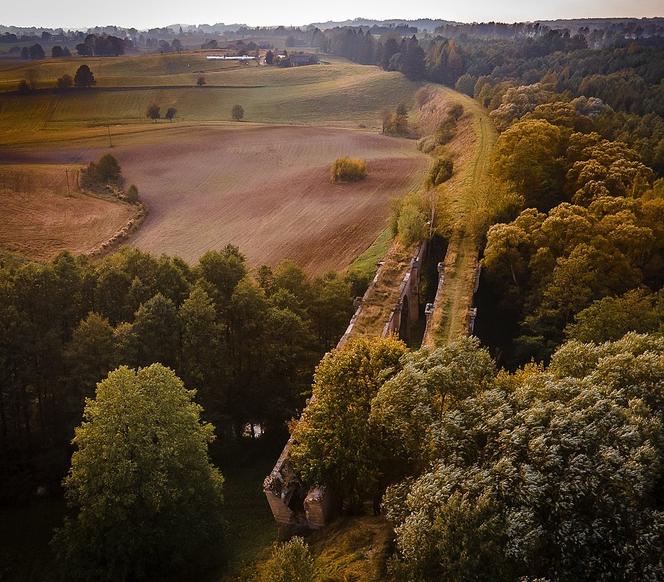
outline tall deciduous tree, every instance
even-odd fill
[[[194,555],[205,547],[219,545],[222,533],[222,475],[209,463],[207,448],[213,437],[214,427],[200,421],[201,407],[192,402],[193,394],[174,373],[159,364],[136,371],[123,367],[113,372],[98,385],[95,398],[87,401],[82,424],[76,430],[71,468],[64,482],[68,503],[73,513],[54,537],[54,544],[69,578],[121,581],[160,577],[178,568],[192,567]]]
[[[394,339],[373,338],[369,339],[358,339],[328,354],[318,366],[315,377],[312,400],[292,432],[294,444],[291,449],[291,460],[297,472],[304,482],[311,485],[331,485],[336,492],[353,505],[376,492],[381,479],[380,466],[380,448],[376,440],[378,436],[369,425],[370,404],[381,384],[400,369],[400,359],[407,351],[403,343]]]
[[[94,75],[88,65],[81,65],[77,70],[75,74],[74,80],[74,84],[78,87],[88,88],[96,84],[96,81]]]

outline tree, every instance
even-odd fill
[[[232,117],[235,121],[239,121],[243,119],[244,117],[244,110],[242,106],[238,104],[237,104],[232,107]]]
[[[132,329],[136,341],[138,361],[139,365],[147,365],[153,363],[160,363],[175,369],[178,347],[178,330],[177,311],[175,306],[171,300],[165,297],[160,293],[158,293],[140,306],[136,313]]]
[[[167,120],[171,121],[175,118],[177,111],[178,110],[174,107],[172,106],[168,108],[166,112],[165,117]]]
[[[40,60],[45,58],[45,52],[40,44],[35,44],[29,47],[29,56],[30,60]]]
[[[88,88],[96,84],[96,81],[94,75],[88,66],[89,65],[81,65],[77,70],[75,74],[74,80],[74,84],[78,87]]]
[[[425,56],[423,49],[419,45],[417,39],[414,34],[406,45],[406,52],[401,64],[401,72],[410,79],[415,81],[424,79],[426,75]]]
[[[65,74],[57,79],[56,85],[58,89],[67,89],[73,86],[74,80],[71,75]]]
[[[178,319],[181,332],[182,362],[181,366],[183,379],[189,384],[198,387],[200,399],[211,419],[224,412],[227,394],[224,393],[220,384],[221,370],[221,357],[220,350],[223,336],[222,331],[217,322],[215,305],[202,287],[198,285],[193,287],[188,297],[179,308]]]
[[[220,544],[223,523],[221,513],[223,477],[209,461],[207,447],[214,437],[212,425],[200,421],[201,408],[193,402],[194,392],[186,389],[180,379],[170,370],[158,364],[135,371],[123,366],[117,369],[98,385],[95,398],[86,402],[83,422],[76,430],[73,442],[77,449],[72,456],[71,468],[64,482],[68,505],[74,513],[56,533],[53,542],[67,576],[78,579],[115,580],[130,580],[159,577],[185,567],[190,568],[196,555],[204,548]]]
[[[146,116],[156,122],[157,120],[161,118],[160,108],[157,104],[153,103],[153,104],[149,105],[146,112]]]
[[[301,537],[295,537],[287,542],[275,544],[270,557],[260,568],[255,582],[315,582],[315,570],[314,561],[308,546]]]
[[[206,85],[206,79],[204,75],[199,75],[197,79],[197,85],[200,87]]]
[[[121,180],[121,168],[116,158],[110,154],[104,154],[99,160],[96,165],[96,171],[100,180],[106,183],[119,183]]]
[[[136,186],[132,184],[127,191],[126,196],[127,201],[134,203],[138,202],[139,198],[139,195],[138,190]]]
[[[663,392],[651,389],[664,381],[664,339],[631,334],[617,342],[600,346],[570,342],[558,350],[547,370],[532,365],[512,375],[494,375],[492,362],[479,357],[472,365],[440,369],[424,355],[407,373],[400,387],[380,408],[390,412],[383,426],[388,430],[395,425],[398,434],[410,434],[412,421],[420,429],[406,440],[432,456],[420,473],[389,488],[383,502],[388,519],[394,524],[398,559],[392,566],[402,579],[491,580],[545,579],[558,580],[659,580],[664,517],[657,504],[661,480]],[[445,386],[450,381],[464,386],[456,399],[423,423],[419,416],[423,402],[436,402],[436,386]],[[485,379],[478,386],[475,379],[478,372]]]
[[[565,330],[566,337],[584,342],[602,343],[608,341],[616,341],[631,331],[643,333],[664,331],[664,292],[650,293],[645,289],[634,289],[618,297],[605,297],[595,302],[590,306],[576,314],[574,322],[568,325]]]
[[[56,45],[52,47],[51,53],[53,58],[60,58],[64,56],[64,53],[62,47],[58,45]]]
[[[290,457],[296,472],[307,485],[329,485],[339,495],[355,507],[364,499],[378,491],[381,478],[380,466],[380,443],[369,425],[370,403],[382,383],[400,369],[399,359],[408,351],[403,343],[394,339],[373,338],[369,339],[357,339],[325,356],[316,370],[311,401],[292,431],[293,444]]]
[[[561,161],[563,143],[560,129],[543,120],[529,120],[516,123],[500,135],[495,148],[493,169],[500,179],[514,183],[518,193],[524,197],[526,206],[545,210],[551,208],[563,199],[564,189],[564,168]]]
[[[274,55],[272,51],[270,50],[268,50],[265,56],[265,63],[268,65],[272,65],[274,61]]]

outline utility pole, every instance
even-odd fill
[[[109,148],[112,148],[113,146],[112,140],[111,136],[110,125],[107,125],[108,134],[109,144]]]

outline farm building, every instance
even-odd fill
[[[319,64],[319,59],[318,55],[311,53],[291,53],[293,54],[278,55],[276,58],[276,62],[279,66],[286,67],[291,67],[311,65]]]

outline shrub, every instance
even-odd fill
[[[206,85],[206,78],[202,75],[200,75],[197,79],[197,85],[200,87]]]
[[[57,79],[56,86],[59,89],[66,89],[72,87],[74,83],[74,79],[70,75],[66,74]]]
[[[431,186],[436,186],[450,179],[453,172],[453,161],[449,158],[438,158],[429,172],[429,177],[428,181]]]
[[[169,107],[166,112],[165,117],[167,119],[172,121],[175,116],[176,116],[177,110],[175,107]]]
[[[255,582],[313,582],[315,574],[314,567],[314,562],[308,547],[301,537],[294,537],[289,542],[275,544],[270,558],[260,568]]]
[[[359,181],[365,178],[367,174],[366,164],[363,160],[346,157],[339,158],[332,164],[331,171],[331,177],[333,182],[354,182]]]
[[[399,235],[404,245],[409,246],[426,238],[428,233],[427,217],[421,209],[415,204],[407,203],[402,205],[397,222]]]

